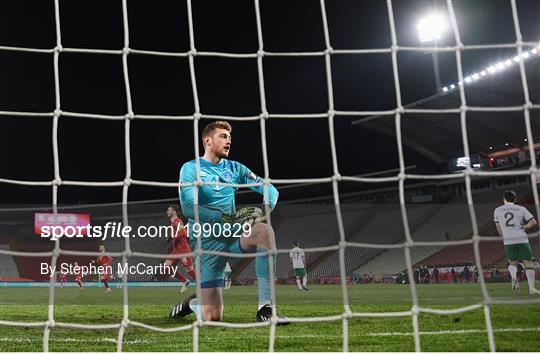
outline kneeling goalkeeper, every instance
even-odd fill
[[[188,236],[193,250],[198,248],[197,239],[194,235],[195,230],[200,231],[202,249],[224,252],[238,253],[264,252],[275,245],[275,236],[272,227],[262,222],[265,218],[263,210],[255,207],[243,208],[237,211],[235,205],[235,194],[238,188],[213,184],[206,184],[198,188],[198,205],[194,204],[195,187],[181,187],[179,194],[183,214],[189,218]],[[203,182],[239,184],[258,183],[261,179],[245,166],[235,161],[227,160],[231,144],[231,126],[228,122],[217,121],[207,125],[202,131],[202,140],[204,147],[204,156],[200,158],[200,175]],[[223,317],[223,305],[222,290],[224,283],[223,272],[229,257],[203,254],[200,261],[200,282],[202,299],[197,299],[195,293],[174,306],[169,315],[170,318],[186,316],[195,310],[206,321],[220,321]],[[269,321],[271,316],[271,280],[269,274],[269,264],[268,255],[256,257],[256,271],[258,282],[259,307],[256,316],[257,321]],[[184,164],[180,171],[180,183],[188,183],[197,182],[196,161],[192,160]],[[246,222],[252,224],[251,232],[240,237],[225,237],[224,225],[229,224],[227,228],[233,233]],[[267,203],[272,210],[278,201],[278,192],[274,186],[269,185],[269,197]],[[264,186],[249,187],[260,194],[264,194]],[[199,224],[196,229],[195,210],[198,206]],[[214,227],[201,227],[207,223]],[[286,319],[282,317],[280,322],[285,323]]]

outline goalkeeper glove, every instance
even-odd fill
[[[261,222],[266,220],[266,217],[262,209],[257,207],[247,207],[239,209],[235,214],[222,214],[221,223],[227,223],[232,224],[237,223],[241,224],[248,223],[253,224],[257,222]]]

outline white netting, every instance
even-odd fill
[[[52,186],[53,211],[57,214],[57,192],[60,185],[103,187],[123,186],[122,204],[123,224],[128,226],[128,192],[131,185],[170,187],[195,186],[195,204],[197,204],[198,189],[203,183],[200,176],[199,143],[199,123],[200,119],[259,120],[264,170],[264,181],[258,184],[232,185],[241,188],[264,185],[264,201],[268,200],[268,184],[332,183],[334,201],[340,240],[337,246],[306,248],[306,252],[338,250],[343,304],[343,314],[325,317],[289,318],[291,322],[343,321],[343,350],[348,351],[348,323],[350,318],[365,317],[411,317],[414,333],[415,351],[421,351],[418,317],[420,312],[445,315],[461,313],[483,308],[490,350],[496,351],[490,312],[491,304],[521,304],[540,303],[540,300],[498,300],[490,297],[483,277],[479,277],[483,298],[480,303],[451,310],[432,309],[420,306],[415,286],[410,251],[413,246],[442,246],[464,244],[473,244],[477,270],[482,275],[479,242],[497,240],[499,238],[479,235],[471,189],[471,176],[530,176],[537,216],[540,220],[539,198],[535,181],[538,170],[536,163],[530,117],[530,111],[540,106],[531,104],[523,60],[518,63],[525,98],[523,105],[503,107],[473,107],[466,104],[464,85],[459,86],[461,106],[455,109],[432,109],[406,108],[402,106],[397,58],[398,51],[422,51],[455,52],[459,82],[463,82],[462,51],[499,48],[516,48],[519,55],[523,54],[523,47],[539,46],[533,42],[523,42],[515,0],[510,0],[516,39],[515,43],[464,46],[461,42],[452,0],[446,0],[456,45],[443,47],[400,47],[397,43],[392,1],[386,0],[391,37],[391,48],[336,50],[331,47],[326,11],[325,0],[320,0],[326,50],[311,52],[266,52],[264,47],[259,0],[254,0],[257,25],[258,49],[256,53],[243,54],[216,52],[198,52],[195,45],[191,0],[187,0],[190,51],[180,53],[137,50],[129,47],[129,33],[127,0],[122,0],[124,46],[122,50],[63,48],[61,38],[59,0],[55,0],[56,46],[51,49],[43,49],[0,46],[0,50],[54,54],[55,108],[53,112],[32,112],[0,111],[0,115],[17,116],[41,116],[53,118],[52,140],[54,164],[54,179],[50,181],[33,181],[0,179],[1,183],[35,186]],[[406,173],[402,144],[401,117],[406,113],[429,114],[460,113],[464,155],[470,157],[467,130],[467,115],[468,111],[523,111],[531,165],[528,170],[487,172],[473,171],[469,163],[463,172],[449,175],[422,175]],[[60,116],[115,120],[123,120],[125,124],[125,156],[126,168],[124,180],[111,182],[64,181],[60,177],[57,131]],[[197,182],[193,184],[169,183],[131,179],[130,124],[133,119],[193,120],[194,147],[197,169]],[[345,266],[345,247],[377,248],[381,249],[404,248],[413,306],[410,310],[399,312],[352,312],[349,307]],[[470,240],[438,242],[413,242],[409,228],[405,201],[404,183],[408,179],[437,180],[464,177],[473,236]],[[62,53],[84,53],[102,55],[121,55],[128,110],[124,116],[61,111],[59,68],[59,57]],[[266,120],[274,118],[317,118],[328,119],[333,171],[333,175],[325,178],[297,179],[270,179],[266,142]],[[334,130],[334,118],[340,116],[372,116],[394,116],[399,160],[399,174],[391,177],[363,177],[341,176],[337,158]],[[350,242],[346,241],[340,206],[338,187],[339,181],[380,183],[398,182],[401,213],[406,238],[404,243],[389,245]],[[195,111],[191,116],[142,115],[133,113],[127,57],[133,54],[142,55],[188,57]],[[257,64],[261,107],[259,115],[245,117],[202,114],[199,103],[194,58],[198,56],[257,59]],[[272,114],[267,111],[263,69],[264,56],[324,56],[328,97],[328,111],[314,114]],[[332,57],[337,55],[391,53],[397,108],[383,111],[335,111],[331,65]],[[123,321],[117,324],[95,325],[56,322],[54,318],[55,290],[52,278],[49,290],[48,320],[44,322],[19,322],[0,320],[0,326],[44,327],[43,349],[48,352],[50,330],[55,327],[79,329],[118,329],[117,351],[122,351],[123,339],[126,328],[132,326],[160,332],[173,332],[193,329],[193,350],[198,351],[200,326],[212,326],[234,328],[270,327],[269,351],[274,351],[277,320],[274,305],[272,320],[266,323],[252,323],[242,324],[222,322],[195,321],[191,324],[172,328],[161,328],[129,320],[128,277],[123,276]],[[55,264],[60,254],[98,256],[98,252],[84,252],[61,250],[58,238],[53,251],[36,253],[11,251],[0,249],[0,254],[35,257],[51,256],[51,264]],[[121,252],[107,252],[112,256],[121,256],[124,262],[132,256],[166,259],[169,255],[136,252],[131,251],[129,238],[125,238],[125,250]],[[199,237],[199,248],[190,255],[196,256],[196,270],[200,273],[200,255],[204,253],[237,257],[254,257],[254,254],[233,254],[201,250]],[[274,249],[268,252],[271,280],[273,276],[273,254],[288,253],[288,249]],[[275,305],[275,290],[272,284],[272,295]],[[200,297],[200,284],[196,291]],[[228,187],[232,184],[217,183]],[[198,213],[195,207],[197,221]]]

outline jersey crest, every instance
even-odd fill
[[[233,179],[233,176],[230,170],[225,170],[223,174],[223,178],[225,181],[230,183]]]

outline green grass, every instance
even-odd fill
[[[421,350],[426,351],[489,351],[483,309],[456,315],[433,315],[422,313],[419,317],[421,336]],[[118,288],[106,296],[99,288],[87,288],[81,293],[77,288],[56,288],[55,320],[59,322],[94,324],[120,323],[122,316],[122,291]],[[349,321],[349,351],[414,351],[411,316],[388,318],[356,318]],[[537,351],[540,340],[540,304],[528,305],[495,305],[490,308],[498,351]],[[310,292],[299,292],[295,286],[277,286],[277,297],[279,312],[290,317],[324,316],[341,313],[343,309],[341,287],[335,285],[311,286]],[[276,351],[342,351],[342,321],[294,324],[278,327],[275,345]],[[179,326],[190,323],[194,316],[176,321],[167,320],[167,314],[172,304],[180,298],[177,288],[129,288],[129,319],[164,328]],[[409,310],[412,304],[409,287],[405,285],[374,285],[349,286],[348,293],[351,309],[355,312],[384,312]],[[269,328],[233,329],[201,327],[199,351],[268,351]],[[0,320],[29,322],[47,320],[47,288],[0,288]],[[55,327],[51,330],[49,348],[53,351],[115,351],[118,330],[80,330]],[[172,333],[161,333],[129,326],[124,336],[123,351],[192,351],[193,334],[192,330]],[[478,284],[418,285],[419,306],[434,308],[455,308],[477,303],[483,299]],[[225,321],[237,323],[253,322],[256,310],[257,290],[255,286],[234,287],[225,291]],[[43,329],[0,326],[0,351],[42,351]],[[509,284],[489,284],[490,293],[494,298],[517,299],[529,299],[535,297],[524,290],[522,295],[513,294]],[[527,289],[527,285],[522,283],[522,289]]]

